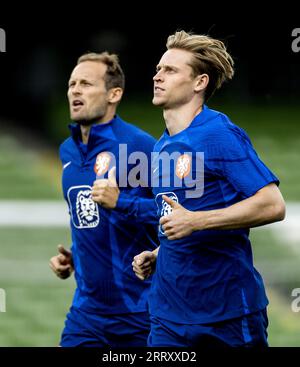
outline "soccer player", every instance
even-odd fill
[[[147,183],[130,185],[127,175],[136,165],[128,162],[127,156],[135,152],[143,152],[149,159],[156,139],[140,129],[122,120],[116,113],[117,106],[121,100],[124,88],[124,75],[119,63],[117,55],[104,52],[99,54],[89,53],[80,57],[70,76],[68,91],[68,96],[71,118],[74,123],[70,125],[71,137],[64,141],[60,148],[60,156],[63,166],[62,184],[64,197],[69,207],[72,242],[70,251],[59,244],[59,254],[50,259],[50,266],[59,278],[68,278],[74,270],[77,286],[71,307],[67,316],[60,343],[62,347],[76,346],[113,347],[146,346],[150,325],[147,304],[147,299],[150,282],[141,283],[136,277],[131,267],[132,257],[142,250],[154,250],[157,246],[157,225],[143,224],[143,214],[138,218],[129,217],[113,208],[125,206],[128,200],[136,196],[142,201],[152,197],[152,192]],[[120,179],[126,183],[119,189],[117,184]]]
[[[153,187],[160,216],[159,251],[146,251],[135,257],[133,263],[134,270],[140,279],[146,279],[156,266],[149,301],[151,329],[148,341],[149,346],[185,347],[204,346],[267,346],[267,328],[268,322],[266,308],[268,303],[262,278],[254,267],[248,228],[283,220],[285,215],[285,203],[278,188],[279,180],[260,159],[254,149],[247,134],[224,114],[209,108],[205,103],[222,84],[234,76],[233,61],[223,42],[205,35],[198,35],[179,31],[167,38],[167,50],[160,59],[154,79],[154,91],[153,104],[162,108],[167,129],[153,149],[159,156],[173,154],[175,164],[167,167],[162,160],[153,170],[157,175],[158,184]],[[170,183],[164,184],[166,173],[170,179]]]

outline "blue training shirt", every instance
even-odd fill
[[[117,182],[119,183],[121,176],[126,179],[127,175],[136,164],[129,164],[127,160],[129,154],[136,151],[144,152],[150,161],[155,139],[140,129],[124,121],[118,115],[108,123],[98,124],[91,126],[88,144],[84,145],[81,141],[81,133],[79,124],[70,125],[71,135],[60,147],[60,157],[64,168],[62,178],[63,193],[69,207],[72,238],[72,252],[75,270],[75,277],[77,285],[72,306],[91,312],[106,314],[119,314],[148,311],[147,301],[150,280],[143,282],[138,279],[133,272],[131,264],[134,256],[143,251],[152,250],[157,247],[157,225],[144,223],[138,219],[116,210],[108,210],[95,203],[91,198],[91,189],[96,178],[107,178],[108,170],[116,164]],[[146,200],[152,202],[153,196],[150,186],[145,184],[143,188],[139,185],[121,187],[120,203],[130,198],[139,197],[141,201]],[[119,149],[121,143],[128,153]]]
[[[268,303],[262,279],[254,267],[248,228],[231,230],[205,230],[193,232],[190,236],[176,240],[168,240],[161,227],[159,231],[160,247],[151,292],[149,297],[150,313],[155,316],[178,323],[197,324],[215,322],[241,316],[264,308]],[[186,129],[171,137],[166,130],[153,149],[160,155],[178,152],[179,156],[169,170],[158,162],[152,171],[157,173],[157,185],[153,186],[159,216],[170,214],[171,208],[161,197],[164,193],[187,209],[193,211],[203,211],[224,208],[236,203],[253,195],[260,189],[272,182],[279,183],[277,178],[258,157],[246,133],[240,128],[232,123],[227,116],[205,106]],[[198,151],[204,153],[204,185],[201,196],[192,198],[186,195],[195,189],[190,186],[194,177],[200,177],[201,164],[196,165]],[[170,175],[170,183],[163,185],[163,179]],[[198,157],[199,164],[202,159]],[[180,180],[182,187],[178,186]]]

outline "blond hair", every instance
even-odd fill
[[[107,69],[104,78],[106,89],[108,90],[112,88],[119,87],[124,90],[125,86],[125,77],[122,69],[119,63],[119,57],[115,54],[110,54],[106,51],[101,53],[97,53],[91,52],[84,54],[77,59],[77,65],[83,62],[88,61],[100,62],[106,65]]]
[[[227,51],[223,42],[206,35],[197,35],[183,31],[178,31],[168,37],[166,46],[168,50],[174,48],[189,51],[194,55],[190,64],[193,71],[193,77],[200,74],[206,73],[209,77],[209,82],[205,92],[204,100],[207,100],[214,94],[215,90],[220,88],[224,82],[224,81],[232,79],[234,72],[233,66],[235,62]]]

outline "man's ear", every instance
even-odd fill
[[[206,89],[209,82],[209,78],[208,74],[199,74],[195,79],[195,92],[200,92],[205,90]]]
[[[108,102],[114,104],[114,103],[118,103],[121,99],[123,94],[123,89],[119,87],[114,87],[116,88],[111,88],[108,93]]]

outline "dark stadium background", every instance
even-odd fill
[[[33,10],[23,17],[21,8],[18,15],[10,12],[10,17],[0,22],[0,27],[6,30],[7,38],[7,54],[1,54],[1,108],[0,115],[18,121],[26,122],[26,126],[42,131],[46,129],[48,109],[55,96],[64,94],[70,72],[78,56],[87,51],[98,51],[107,50],[118,53],[126,75],[126,96],[145,94],[152,95],[152,79],[156,64],[165,49],[165,42],[168,35],[179,29],[201,33],[209,34],[225,41],[236,62],[236,76],[218,95],[229,98],[233,102],[254,102],[269,103],[275,100],[296,101],[299,96],[300,75],[299,70],[299,55],[291,51],[292,30],[298,26],[294,18],[293,9],[273,8],[272,13],[264,12],[258,8],[251,9],[250,5],[246,6],[244,17],[233,13],[233,9],[227,9],[227,12],[202,9],[201,5],[182,10],[170,5],[170,10],[163,10],[158,5],[152,7],[151,11],[135,8],[127,10],[127,15],[120,9],[107,6],[101,12],[101,5],[95,12],[92,5],[85,10],[75,6],[62,15],[55,8],[47,7],[41,15],[35,14]]]

